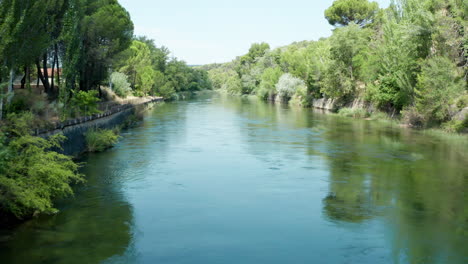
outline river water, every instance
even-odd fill
[[[108,152],[86,156],[83,170],[88,179],[86,185],[77,187],[75,197],[59,202],[61,212],[54,216],[45,216],[32,220],[0,236],[0,263],[6,263],[312,263],[425,263],[468,263],[468,142],[465,138],[434,135],[405,129],[376,121],[354,120],[297,108],[268,104],[253,99],[213,95],[185,102],[167,103],[152,110],[140,126],[123,132],[121,142]]]

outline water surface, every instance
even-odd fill
[[[152,110],[139,127],[125,131],[119,144],[108,152],[86,156],[84,171],[88,178],[87,184],[77,188],[76,197],[60,202],[61,213],[29,221],[11,232],[3,232],[0,241],[0,263],[296,263],[426,263],[468,263],[468,142],[466,138],[440,137],[376,122],[347,119],[303,109],[268,104],[251,99],[213,95],[186,102],[167,103]]]

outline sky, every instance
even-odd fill
[[[332,28],[324,17],[324,11],[332,4],[334,0],[234,0],[230,1],[212,0],[122,0],[118,1],[129,11],[135,26],[135,35],[139,36],[143,35],[155,40],[157,46],[165,46],[171,50],[173,56],[185,61],[190,65],[197,65],[227,62],[232,60],[237,56],[246,54],[251,44],[257,42],[268,42],[272,48],[286,45],[295,41],[312,40],[330,36]],[[376,0],[381,7],[387,7],[391,0]]]

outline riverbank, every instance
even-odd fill
[[[42,214],[54,214],[58,211],[54,205],[56,200],[73,194],[74,186],[83,182],[87,179],[79,170],[81,165],[75,160],[88,150],[88,134],[93,131],[117,131],[124,127],[141,119],[146,110],[163,101],[163,97],[143,97],[121,100],[108,101],[99,106],[105,106],[105,110],[97,114],[75,118],[60,122],[45,121],[47,128],[35,129],[33,120],[38,118],[29,112],[12,117],[7,127],[2,127],[9,136],[8,141],[0,137],[0,166],[0,228],[12,227]]]
[[[62,144],[62,149],[60,152],[66,155],[73,156],[77,156],[86,150],[86,146],[85,133],[91,129],[112,129],[117,126],[121,125],[130,117],[150,104],[157,103],[165,100],[161,97],[156,97],[148,96],[120,102],[112,102],[108,106],[108,110],[101,113],[89,116],[72,119],[61,122],[56,122],[51,124],[51,128],[47,129],[35,129],[35,135],[44,138],[59,134],[63,134],[67,139]]]
[[[307,108],[321,110],[325,113],[336,115],[347,118],[357,119],[361,119],[369,121],[375,121],[391,123],[403,128],[413,129],[421,131],[426,131],[435,134],[451,134],[468,135],[468,107],[452,112],[452,121],[438,126],[424,126],[420,123],[413,124],[407,120],[402,120],[403,116],[400,114],[396,114],[395,111],[388,113],[381,111],[371,103],[361,99],[357,99],[345,104],[339,104],[337,100],[325,98],[317,99],[312,99],[309,106],[304,106],[296,97],[288,101],[277,100],[277,97],[274,96],[265,100],[273,104],[286,104],[295,107]],[[224,90],[219,89],[214,91],[227,95],[236,96]],[[261,101],[262,99],[255,95],[241,95],[241,97],[254,97]]]

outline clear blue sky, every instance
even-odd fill
[[[164,45],[172,51],[172,55],[185,61],[189,64],[203,64],[230,61],[239,55],[245,54],[252,43],[257,42],[267,42],[273,48],[289,44],[295,41],[314,40],[329,36],[332,28],[325,19],[323,13],[332,4],[334,0],[290,0],[286,1],[272,0],[235,0],[231,1],[211,0],[120,0],[120,2],[130,13],[135,25],[135,34],[147,36],[155,40],[158,46]],[[391,0],[377,0],[381,7],[387,7]]]

